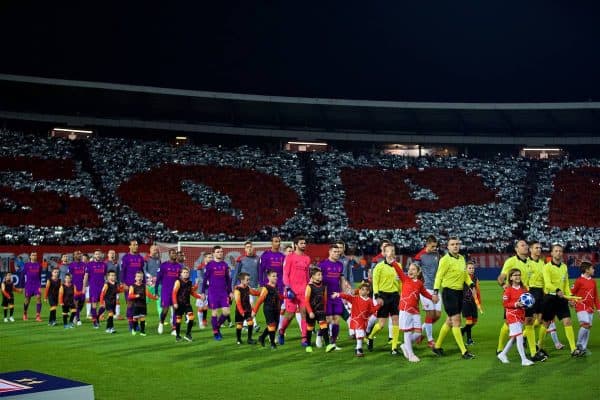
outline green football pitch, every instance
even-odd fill
[[[285,345],[272,352],[268,347],[235,344],[235,328],[222,328],[223,340],[218,342],[213,339],[210,329],[200,331],[196,325],[193,332],[194,341],[176,343],[173,336],[156,334],[157,320],[154,304],[149,304],[148,337],[133,336],[127,333],[127,321],[116,321],[117,335],[105,334],[104,325],[96,331],[88,320],[75,329],[63,329],[61,322],[53,328],[47,325],[48,310],[45,304],[42,313],[44,323],[33,322],[35,304],[30,305],[28,322],[22,321],[22,295],[16,295],[16,323],[0,323],[0,373],[28,369],[93,384],[96,399],[224,399],[228,398],[255,399],[273,398],[294,399],[320,398],[325,399],[422,398],[433,399],[502,398],[579,399],[600,397],[600,323],[591,333],[589,348],[594,354],[581,358],[573,359],[568,350],[555,350],[548,334],[545,345],[551,357],[545,362],[529,367],[522,367],[515,347],[509,355],[510,365],[501,364],[495,357],[498,332],[501,322],[501,291],[494,282],[482,282],[482,294],[485,312],[473,330],[474,345],[469,348],[477,357],[472,360],[462,360],[452,336],[448,335],[444,344],[446,355],[438,359],[424,344],[416,346],[416,353],[423,361],[413,365],[401,356],[390,356],[384,328],[375,342],[375,350],[361,358],[354,357],[354,343],[348,336],[344,322],[338,344],[344,349],[327,353],[321,348],[308,355],[300,345],[299,331],[295,322],[289,327]],[[560,325],[558,330],[562,343],[567,344],[563,329]],[[439,328],[439,321],[435,327],[435,335]]]

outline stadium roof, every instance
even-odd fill
[[[366,141],[391,143],[446,144],[456,143],[534,145],[571,145],[600,144],[600,102],[538,103],[451,103],[354,100],[254,95],[165,88],[4,74],[0,74],[0,90],[3,94],[0,106],[0,118],[48,122],[75,126],[141,128],[178,132],[277,137],[310,140]]]

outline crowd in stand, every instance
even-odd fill
[[[244,146],[234,148],[204,145],[175,146],[165,142],[97,137],[81,143],[0,130],[0,241],[4,243],[59,244],[101,243],[125,243],[134,236],[145,242],[267,240],[276,233],[287,239],[301,232],[318,243],[341,239],[353,245],[359,253],[375,253],[380,237],[388,237],[403,251],[412,253],[419,249],[424,237],[457,235],[470,252],[492,252],[510,249],[515,236],[539,239],[546,247],[559,241],[572,251],[596,249],[600,239],[600,229],[586,226],[586,220],[592,220],[600,193],[600,160],[560,160],[538,161],[508,157],[485,160],[469,157],[402,157],[390,155],[357,155],[336,151],[313,153],[303,158],[291,152],[268,153],[260,149]],[[533,170],[536,181],[530,181]]]
[[[536,237],[544,243],[557,242],[564,244],[566,251],[584,251],[598,248],[600,237],[600,228],[593,227],[598,219],[598,210],[600,195],[600,159],[580,159],[576,160],[560,159],[554,159],[546,162],[540,170],[539,179],[536,185],[537,191],[527,223],[526,235],[530,237]]]
[[[301,177],[297,175],[298,163],[296,154],[283,152],[267,156],[262,150],[243,146],[232,149],[207,146],[173,146],[164,142],[103,138],[90,140],[90,153],[95,171],[101,178],[102,190],[109,195],[107,199],[108,207],[103,219],[108,222],[110,235],[124,242],[123,231],[128,232],[133,237],[140,234],[145,235],[144,241],[172,242],[179,240],[205,241],[210,240],[232,240],[249,237],[255,240],[268,240],[275,231],[284,236],[291,236],[295,232],[308,228],[311,223],[301,212],[305,192]],[[229,225],[247,217],[234,205],[254,199],[260,199],[263,207],[279,207],[270,203],[280,193],[269,193],[267,188],[257,187],[249,188],[243,177],[226,176],[228,194],[221,193],[181,172],[198,165],[212,167],[201,172],[203,180],[212,180],[216,168],[238,168],[251,169],[270,176],[278,177],[297,197],[291,209],[288,201],[280,203],[288,209],[290,218],[275,227],[257,225],[257,232],[246,232],[236,235],[230,232]],[[215,217],[220,216],[216,222],[222,224],[220,232],[181,231],[141,216],[131,207],[133,202],[136,210],[144,209],[143,200],[150,197],[149,193],[160,193],[165,197],[170,190],[189,195],[193,200],[202,201],[205,210],[214,205]],[[182,199],[175,197],[166,206],[165,213],[189,219],[190,215],[182,215]],[[132,197],[120,187],[138,173],[146,173],[137,177],[137,186],[129,189],[136,192]],[[170,182],[169,173],[184,175],[180,182]],[[123,203],[123,196],[131,197],[128,204]],[[231,197],[236,197],[237,203],[233,202]],[[224,184],[222,180],[214,184]]]
[[[378,237],[388,237],[402,249],[411,250],[418,249],[423,237],[432,234],[437,236],[458,235],[471,251],[491,251],[502,250],[509,246],[515,227],[514,212],[525,189],[523,180],[528,164],[527,160],[512,158],[502,158],[486,161],[470,158],[416,158],[381,155],[374,157],[359,156],[355,157],[350,153],[331,152],[313,154],[321,184],[322,213],[329,218],[324,228],[334,237],[359,223],[363,228],[356,233],[360,245],[369,248]],[[351,221],[348,217],[354,207],[367,217],[365,221]],[[374,198],[374,206],[365,214],[363,201],[369,202],[368,197]],[[450,168],[459,168],[465,171],[464,176],[452,177]],[[414,208],[404,212],[394,213],[393,207],[399,208],[414,203]],[[403,229],[377,229],[391,224],[403,225]],[[357,175],[356,171],[364,171],[372,168],[366,176]],[[348,198],[354,199],[355,203],[349,205]],[[359,196],[349,191],[360,191]]]
[[[82,167],[82,163],[73,157],[73,146],[69,141],[62,139],[48,139],[33,135],[26,135],[0,128],[0,240],[5,243],[98,243],[107,237],[98,229],[101,225],[97,212],[102,206],[97,188],[93,184],[90,176]]]

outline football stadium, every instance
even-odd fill
[[[6,4],[0,17],[4,42],[0,76],[0,271],[3,314],[0,323],[0,399],[107,399],[422,398],[484,398],[569,397],[575,399],[600,397],[600,335],[593,328],[600,310],[596,279],[600,261],[600,58],[596,49],[598,5],[593,2],[445,4],[305,4],[236,2],[229,4],[109,5]]]

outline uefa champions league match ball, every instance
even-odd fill
[[[526,292],[522,294],[521,295],[519,299],[519,300],[524,306],[528,308],[532,307],[535,304],[535,300],[532,294],[528,292]]]

